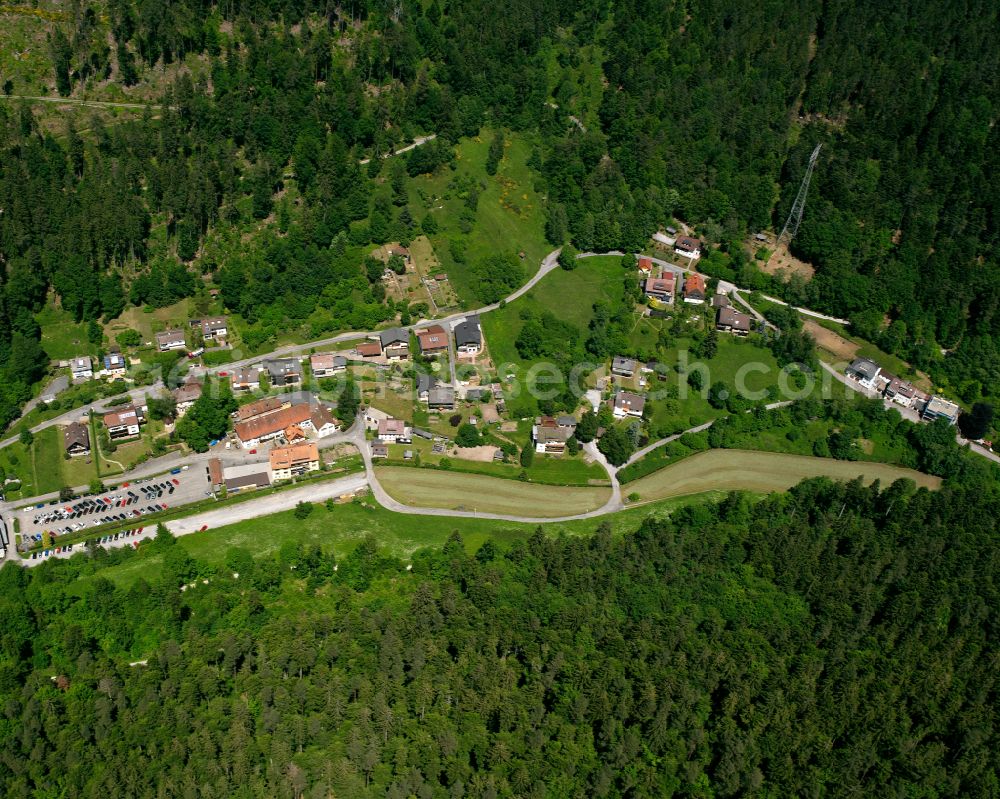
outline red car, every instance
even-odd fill
[[[228,372],[224,371],[222,371],[218,373],[219,378],[220,377],[224,377],[228,376]]]
[[[175,486],[179,486],[179,480],[175,478],[176,479],[172,479],[172,483],[173,482]]]
[[[249,452],[249,454],[253,455],[257,454],[257,449],[251,449]]]
[[[203,532],[207,530],[208,529],[208,525],[203,525],[199,530],[199,532]]]

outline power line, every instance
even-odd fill
[[[787,235],[788,242],[795,236],[801,222],[804,211],[806,199],[811,178],[822,144],[817,144],[810,157],[807,169],[789,215],[779,236],[776,243],[780,243]]]

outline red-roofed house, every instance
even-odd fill
[[[661,278],[650,278],[645,281],[644,292],[646,296],[664,303],[669,303],[673,301],[675,289],[675,273],[667,271]]]
[[[706,289],[704,278],[700,274],[692,273],[686,276],[684,284],[684,301],[688,303],[697,304],[701,304],[705,303]]]
[[[422,355],[435,355],[448,349],[449,343],[448,333],[439,325],[432,325],[417,332],[417,335]]]

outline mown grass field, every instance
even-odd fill
[[[471,266],[480,260],[499,252],[510,254],[525,253],[524,266],[527,275],[534,272],[546,254],[553,249],[545,240],[543,201],[534,188],[535,175],[527,165],[533,144],[525,135],[507,134],[505,152],[496,175],[488,176],[484,168],[493,132],[484,129],[479,137],[462,139],[456,147],[457,169],[442,169],[436,174],[417,177],[409,182],[409,208],[415,220],[421,221],[430,213],[438,224],[438,231],[429,237],[435,254],[462,304],[467,308],[477,305]],[[460,222],[467,194],[463,184],[471,178],[481,189],[473,225],[468,233],[463,232]],[[464,263],[457,262],[448,243],[453,240],[461,241],[465,250]]]
[[[460,533],[470,555],[490,538],[503,549],[533,533],[540,525],[480,519],[399,514],[368,502],[354,502],[335,506],[332,511],[318,505],[305,520],[296,519],[291,510],[179,538],[177,543],[197,559],[211,565],[222,565],[230,548],[238,547],[248,551],[255,557],[272,556],[288,542],[306,546],[319,545],[339,558],[348,553],[366,536],[373,536],[382,550],[404,559],[420,548],[442,545],[453,532]],[[722,499],[722,493],[707,493],[633,508],[598,519],[545,523],[541,527],[547,535],[592,535],[600,524],[609,523],[615,536],[632,532],[648,517],[665,517],[679,507]],[[119,584],[129,584],[140,578],[154,582],[160,569],[163,554],[141,548],[125,562],[105,568],[79,582],[105,577]]]
[[[846,481],[862,476],[867,484],[879,479],[885,487],[898,478],[911,478],[920,487],[937,489],[942,479],[912,470],[886,464],[856,461],[841,461],[825,458],[778,453],[737,450],[710,450],[692,456],[652,474],[628,484],[627,493],[638,493],[640,501],[658,500],[710,491],[742,490],[761,494],[786,490],[806,478],[823,476]]]
[[[42,331],[41,345],[51,360],[66,360],[83,355],[93,355],[97,349],[88,342],[86,324],[75,322],[71,314],[49,304],[34,316]]]
[[[471,474],[388,466],[378,468],[377,475],[384,489],[396,500],[413,506],[474,511],[499,514],[522,515],[529,514],[536,517],[557,517],[577,514],[600,508],[610,498],[610,488],[546,486]]]
[[[32,448],[33,467],[35,476],[35,489],[37,493],[46,493],[59,490],[64,483],[62,471],[63,461],[63,454],[61,428],[57,426],[53,426],[36,433]]]

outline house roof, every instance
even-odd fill
[[[110,352],[104,356],[104,362],[105,368],[111,369],[112,368],[120,368],[125,366],[125,360],[120,352]]]
[[[433,325],[421,330],[418,334],[419,345],[422,352],[441,350],[448,347],[448,335],[444,329],[439,325]]]
[[[614,408],[640,414],[644,411],[645,398],[632,392],[620,391],[614,396]]]
[[[388,452],[388,447],[385,442],[377,441],[371,441],[371,451],[372,455],[379,456],[377,455],[387,456]]]
[[[379,420],[378,429],[379,435],[403,435],[405,432],[405,421],[400,419],[390,418]]]
[[[433,375],[426,373],[418,373],[416,383],[418,393],[422,393],[427,392],[436,387],[438,383],[437,378]]]
[[[893,377],[887,387],[886,392],[895,395],[899,395],[905,398],[911,399],[915,396],[917,392],[915,388],[911,383],[904,381],[897,377]]]
[[[292,374],[298,374],[301,368],[299,362],[294,359],[272,359],[264,362],[265,368],[272,377],[285,376]]]
[[[577,424],[577,421],[575,417],[570,415],[562,415],[556,418],[557,424],[561,427],[571,427],[575,428]]]
[[[319,460],[319,452],[318,447],[313,441],[289,446],[273,448],[269,454],[269,462],[271,470],[288,469],[297,464],[313,462]]]
[[[81,446],[86,449],[90,449],[89,433],[86,426],[78,422],[73,422],[63,428],[64,442],[64,446],[67,451],[74,446]]]
[[[270,479],[266,471],[256,473],[241,475],[225,479],[225,484],[227,491],[231,491],[251,486],[258,487],[262,487],[270,485]]]
[[[713,307],[723,308],[729,306],[729,300],[726,295],[716,293],[712,298],[711,303]]]
[[[346,367],[347,359],[342,356],[337,356],[330,353],[319,353],[311,356],[310,361],[311,368],[315,371],[318,370],[326,370]]]
[[[200,325],[202,329],[203,333],[212,332],[224,329],[227,329],[227,322],[226,317],[222,316],[217,317],[211,317],[200,320]]]
[[[235,370],[232,374],[231,382],[234,384],[259,384],[259,374],[258,370],[250,368],[241,368]]]
[[[71,370],[76,371],[92,369],[92,359],[88,356],[81,356],[73,359],[71,362]]]
[[[648,278],[645,282],[645,293],[674,293],[675,279],[673,272],[666,272],[661,278]]]
[[[159,345],[165,344],[173,342],[184,342],[185,338],[183,330],[177,329],[171,329],[156,334],[155,337]]]
[[[300,425],[296,424],[291,424],[283,432],[284,438],[290,442],[294,441],[303,440],[306,438],[306,434]]]
[[[266,397],[238,408],[235,413],[236,419],[239,423],[267,413],[276,411],[282,408],[284,402],[280,397]]]
[[[936,396],[932,396],[927,405],[924,411],[924,415],[932,415],[950,418],[951,419],[957,418],[959,411],[958,405],[941,397]]]
[[[407,331],[401,328],[391,328],[379,333],[379,341],[383,349],[394,344],[399,344],[408,345],[409,341],[409,335]],[[365,345],[359,345],[359,352],[361,347]]]
[[[684,292],[686,296],[694,293],[701,293],[703,296],[706,288],[704,279],[699,273],[692,273],[687,275],[684,285]]]
[[[474,315],[466,318],[465,320],[454,328],[455,337],[457,346],[462,346],[470,344],[475,344],[477,345],[481,343],[481,330],[478,316]]]
[[[651,271],[652,267],[652,262],[650,258],[646,257],[640,257],[638,260],[638,270],[646,272]]]
[[[311,419],[311,410],[309,404],[303,403],[290,406],[273,412],[260,415],[246,421],[236,423],[235,432],[242,442],[276,434],[295,424],[301,424]]]
[[[129,405],[104,415],[103,420],[105,426],[109,428],[127,425],[138,424],[141,418],[134,405]]]
[[[871,380],[878,376],[881,369],[879,365],[870,359],[864,358],[859,358],[852,362],[849,369],[854,372],[861,375],[865,378]]]
[[[382,351],[382,346],[377,340],[372,342],[368,342],[357,345],[356,349],[359,355],[363,357],[372,357],[381,355]]]
[[[453,387],[445,385],[437,387],[430,390],[428,396],[428,405],[453,405],[455,401],[455,393]]]
[[[193,402],[202,396],[202,385],[195,381],[188,381],[173,391],[173,395],[175,400],[178,404],[186,402]]]
[[[692,237],[683,235],[676,238],[675,247],[684,251],[693,252],[700,249],[700,241]]]
[[[735,311],[732,307],[722,307],[718,309],[717,318],[717,325],[729,327],[738,330],[749,331],[751,327],[751,320],[749,316],[745,314]]]
[[[221,461],[219,458],[210,458],[207,464],[210,485],[215,486],[223,484],[223,473]]]
[[[533,433],[536,442],[543,443],[564,443],[573,435],[574,429],[559,424],[558,420],[552,417],[545,416],[536,418]]]
[[[312,405],[312,410],[310,419],[315,429],[319,430],[328,424],[338,426],[338,421],[326,406],[320,404]]]
[[[622,356],[614,356],[612,362],[612,370],[630,371],[634,372],[637,367],[637,362],[633,359]]]

